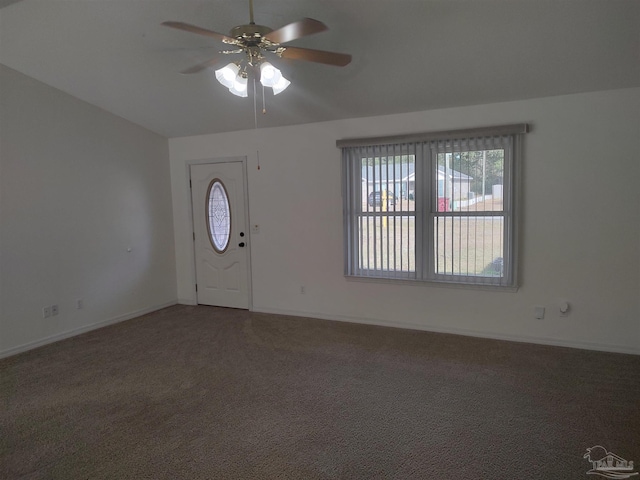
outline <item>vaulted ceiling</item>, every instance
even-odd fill
[[[267,115],[262,115],[261,91],[258,87],[258,127],[266,127],[548,96],[580,92],[640,86],[640,2],[633,0],[255,0],[255,22],[276,28],[304,17],[316,18],[330,27],[328,31],[291,42],[295,46],[350,53],[354,61],[344,68],[277,58],[273,61],[293,83],[278,97],[266,92]],[[231,27],[249,22],[249,0],[0,0],[0,63],[165,136],[172,137],[254,128],[254,98],[237,98],[215,81],[212,68],[195,75],[181,75],[177,72],[210,57],[226,46],[212,39],[162,27],[163,20],[187,22],[226,34]]]

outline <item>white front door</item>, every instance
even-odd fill
[[[248,234],[245,206],[245,186],[242,162],[222,163],[190,165],[191,190],[194,226],[194,239],[196,268],[197,298],[199,304],[249,309]]]

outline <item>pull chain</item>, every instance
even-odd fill
[[[253,80],[253,89],[254,111],[254,122],[255,128],[257,131],[258,126],[257,119],[257,109],[256,90],[256,86],[255,77]],[[259,151],[256,151],[257,155],[257,170],[260,170],[260,160]]]
[[[253,93],[254,113],[254,126],[256,130],[258,128],[257,115],[257,109],[256,90],[256,86],[255,77],[253,80]]]
[[[266,108],[265,90],[265,88],[263,84],[262,86],[262,94],[263,106],[262,113],[265,114],[267,113]]]

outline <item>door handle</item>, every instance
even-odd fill
[[[245,247],[245,242],[240,242],[239,245],[239,247]]]

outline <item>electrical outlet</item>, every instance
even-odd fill
[[[51,308],[51,316],[55,316],[59,314],[59,309],[58,305],[52,305]]]
[[[51,315],[51,309],[48,305],[47,307],[43,307],[42,312],[43,318],[49,318]]]
[[[76,302],[76,309],[83,309],[83,299],[77,299]]]
[[[534,309],[534,315],[536,319],[544,319],[545,315],[545,307],[543,306],[535,306]]]

